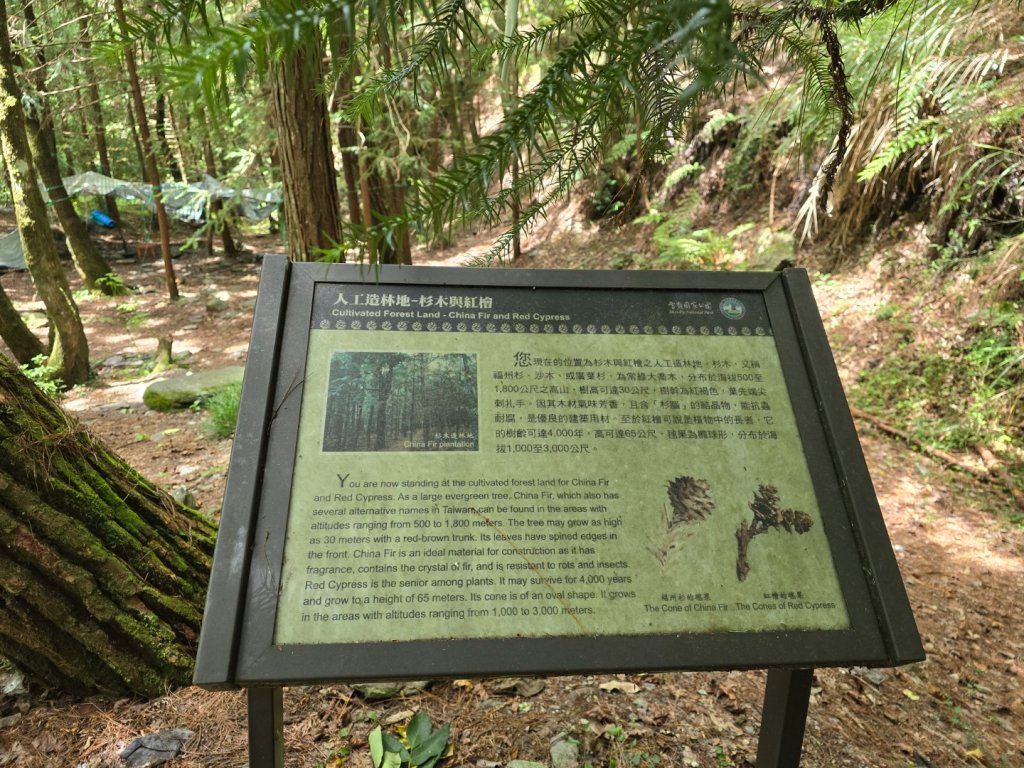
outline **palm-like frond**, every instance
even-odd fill
[[[874,22],[875,28],[849,40],[847,66],[859,103],[857,127],[851,140],[847,163],[836,182],[833,199],[836,216],[828,231],[842,242],[874,220],[874,211],[884,203],[893,208],[892,195],[944,194],[942,179],[956,174],[957,149],[964,141],[963,132],[976,117],[976,102],[985,89],[984,83],[1001,77],[1009,60],[1021,54],[1020,45],[1009,45],[976,53],[971,47],[984,38],[1001,18],[1000,7],[1011,5],[995,0],[989,13],[979,12],[975,3],[949,0],[926,4],[903,0]],[[805,238],[815,237],[819,223],[809,204],[802,206],[796,223]],[[878,47],[885,47],[886,56],[878,59]]]

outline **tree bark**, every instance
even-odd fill
[[[322,73],[323,43],[318,32],[304,43],[272,60],[270,67],[271,94],[274,118],[278,132],[278,150],[282,179],[284,216],[290,257],[296,261],[316,261],[323,251],[335,248],[341,239],[337,182],[334,169],[327,102],[319,87]]]
[[[66,274],[57,254],[28,145],[20,89],[13,76],[13,59],[7,25],[6,0],[0,0],[0,117],[0,141],[11,187],[19,234],[26,262],[36,289],[47,310],[54,336],[48,364],[66,385],[71,386],[87,381],[89,374],[88,345],[78,310],[72,297]]]
[[[88,26],[89,15],[83,3],[78,0],[76,7],[79,18],[80,39],[83,67],[86,79],[86,92],[93,125],[93,132],[99,163],[99,172],[108,177],[112,176],[102,106],[96,73],[91,52],[91,37]],[[116,198],[112,193],[104,196],[105,213],[116,222],[120,221]]]
[[[343,118],[337,126],[337,138],[346,190],[346,200],[351,224],[357,228],[362,225],[363,219],[360,205],[359,166],[357,151],[359,140],[355,126]],[[351,48],[352,31],[349,20],[344,13],[337,12],[329,25],[329,39],[332,59],[337,61],[347,56]],[[358,64],[354,61],[336,79],[333,95],[332,112],[341,111],[352,94],[354,80],[358,73]]]
[[[29,364],[38,356],[45,354],[45,348],[41,341],[32,333],[0,284],[0,336],[16,359],[22,365]]]
[[[212,255],[212,243],[215,230],[220,231],[222,246],[226,256],[233,257],[238,256],[238,248],[232,236],[230,225],[228,218],[223,211],[223,201],[218,197],[212,197],[209,202],[208,216],[207,249],[208,254]],[[203,140],[203,151],[207,175],[214,179],[218,179],[218,170],[210,136],[211,128],[204,109],[198,107],[198,118],[202,125],[204,133]]]
[[[25,0],[23,7],[30,41],[34,49],[35,66],[28,76],[40,96],[37,111],[25,114],[28,140],[34,162],[45,187],[64,234],[77,271],[85,286],[91,290],[100,290],[110,295],[115,285],[102,279],[113,273],[110,265],[100,253],[74,208],[63,182],[57,152],[57,145],[52,116],[44,91],[47,74],[47,61],[43,50],[37,42],[37,24],[32,0]]]
[[[173,301],[179,299],[179,294],[170,249],[169,224],[162,197],[161,182],[150,132],[133,50],[129,46],[125,51],[125,61],[128,74],[138,133],[144,158],[146,174],[151,185],[160,236],[161,250],[169,298]],[[114,5],[121,34],[127,36],[127,21],[122,0],[115,0]]]
[[[0,653],[37,680],[73,694],[161,695],[168,685],[185,685],[190,681],[214,540],[214,525],[198,513],[179,506],[91,436],[21,374],[6,357],[0,356],[0,609]]]
[[[69,197],[61,176],[56,153],[56,147],[51,120],[48,111],[38,117],[26,116],[27,135],[33,159],[40,176],[48,192],[53,209],[67,240],[67,244],[77,271],[84,284],[89,290],[99,291],[112,295],[112,284],[102,279],[111,275],[113,271],[92,240],[84,223],[77,214]]]

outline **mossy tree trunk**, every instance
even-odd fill
[[[65,272],[57,254],[29,149],[22,106],[22,94],[13,74],[13,56],[7,26],[6,2],[0,0],[0,143],[11,189],[22,248],[34,284],[45,306],[54,334],[54,339],[48,363],[65,384],[71,386],[86,381],[89,375],[88,345],[77,307],[73,299]]]
[[[199,514],[179,506],[88,433],[22,375],[8,359],[0,355],[0,654],[44,684],[78,695],[97,693],[160,696],[169,685],[186,685],[190,680],[215,536],[214,525]]]
[[[29,364],[36,357],[45,353],[45,349],[42,343],[32,332],[0,284],[0,335],[17,361],[22,364]]]
[[[100,291],[110,295],[114,289],[114,284],[103,279],[112,274],[112,269],[91,238],[83,221],[79,218],[65,187],[59,165],[57,144],[52,116],[45,94],[47,71],[47,62],[43,49],[37,41],[37,24],[33,2],[26,0],[23,6],[36,65],[27,73],[39,96],[35,109],[25,112],[27,135],[33,159],[65,236],[76,269],[85,286],[92,291]]]

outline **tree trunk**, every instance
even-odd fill
[[[506,120],[518,100],[518,76],[517,61],[513,56],[503,62],[500,78],[502,84],[501,99],[504,115]],[[512,159],[511,172],[511,181],[513,193],[511,197],[511,213],[516,229],[512,242],[512,260],[518,262],[521,258],[521,236],[518,228],[521,215],[521,203],[518,192],[520,159],[518,150]],[[504,38],[508,40],[517,33],[519,18],[519,0],[508,0],[505,10]]]
[[[28,327],[0,284],[0,336],[16,359],[21,365],[29,364],[37,357],[46,353],[44,346]]]
[[[136,125],[136,120],[131,95],[127,95],[126,107],[127,111],[127,121],[131,135],[137,161],[139,165],[139,173],[141,178],[147,178],[147,169],[145,155]]]
[[[74,302],[64,269],[57,254],[29,149],[22,106],[22,93],[13,76],[13,59],[7,27],[6,0],[0,0],[0,117],[0,141],[11,187],[19,234],[26,262],[36,289],[45,306],[54,334],[54,340],[48,364],[68,387],[85,382],[89,375],[88,345],[77,307]]]
[[[77,271],[85,286],[91,290],[99,290],[111,296],[112,284],[105,280],[113,271],[92,240],[84,223],[77,214],[65,188],[61,175],[56,154],[56,146],[49,115],[45,112],[39,118],[26,116],[26,128],[33,159],[40,176],[47,189],[53,209],[67,240],[67,244]]]
[[[397,202],[391,191],[397,189],[397,182],[389,172],[381,173],[375,164],[366,159],[362,153],[359,157],[359,177],[361,206],[367,251],[367,258],[370,263],[391,264],[411,264],[411,250],[406,226],[401,227],[390,241],[374,232],[374,228],[390,214],[400,214],[400,209],[393,209]],[[403,196],[398,199],[405,201]]]
[[[296,261],[315,261],[323,251],[335,248],[341,239],[337,182],[334,170],[327,102],[320,90],[322,52],[322,41],[318,32],[297,48],[273,59],[270,66],[271,95],[278,134],[278,149],[282,178],[284,215],[290,257]]]
[[[214,525],[197,513],[178,506],[60,410],[5,358],[0,356],[0,597],[0,653],[36,679],[69,693],[158,696],[170,685],[186,685],[190,680],[214,541]]]
[[[102,279],[113,273],[110,266],[102,256],[75,210],[64,185],[57,155],[57,144],[51,112],[44,92],[47,75],[47,60],[37,38],[37,23],[32,0],[25,0],[23,6],[30,42],[34,50],[35,66],[28,75],[39,94],[39,101],[35,111],[26,113],[26,125],[29,144],[36,167],[45,187],[64,234],[77,271],[84,284],[91,291],[101,290],[109,295],[113,292],[114,284]]]
[[[129,46],[124,52],[140,142],[144,157],[146,173],[151,186],[160,236],[162,256],[169,298],[173,301],[179,299],[179,294],[170,249],[169,223],[163,202],[160,176],[150,135],[148,122],[133,50]],[[115,0],[114,4],[120,30],[123,36],[128,37],[127,21],[122,0]]]
[[[360,198],[357,148],[358,144],[358,135],[354,125],[344,119],[339,121],[337,129],[337,137],[346,189],[346,196],[350,222],[355,227],[359,227],[363,220],[360,205]],[[332,60],[340,61],[347,56],[351,48],[352,31],[346,14],[337,12],[328,27]],[[343,109],[352,92],[354,79],[358,72],[358,64],[353,60],[349,67],[339,74],[336,80],[332,100],[332,112],[337,112]]]
[[[403,224],[398,226],[395,234],[394,263],[405,265],[412,265],[411,242],[408,225]],[[389,179],[392,185],[391,204],[390,210],[397,215],[402,213],[405,208],[405,186],[402,180],[389,175]]]
[[[173,138],[172,157],[178,168],[178,180],[189,184],[189,177],[188,170],[190,165],[185,156],[185,149],[182,139],[183,134],[182,130],[179,126],[172,99],[168,96],[167,101],[167,111],[171,130],[171,134]],[[185,128],[185,133],[187,133],[187,122]]]
[[[99,172],[108,177],[112,176],[106,136],[105,124],[97,78],[91,52],[91,37],[88,26],[89,16],[82,1],[78,0],[76,7],[79,18],[80,42],[83,66],[86,79],[86,94],[93,123],[93,132],[99,163]],[[116,222],[120,222],[115,195],[109,194],[104,196],[105,213]]]
[[[212,242],[215,229],[220,232],[223,250],[227,256],[234,257],[238,255],[238,249],[232,235],[228,218],[223,211],[223,201],[218,197],[211,197],[208,210],[207,253],[212,256]],[[204,110],[199,106],[197,114],[204,132],[203,141],[204,158],[207,175],[214,179],[218,179],[218,170],[210,136],[211,127]]]

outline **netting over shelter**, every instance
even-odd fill
[[[224,201],[227,206],[234,206],[237,213],[251,220],[258,221],[268,218],[281,204],[280,190],[273,187],[258,189],[249,188],[237,189],[226,185],[208,175],[204,175],[201,181],[187,184],[178,182],[166,183],[161,186],[164,205],[169,215],[192,224],[203,221],[210,200],[216,198]],[[119,198],[143,203],[148,209],[153,210],[152,190],[149,184],[125,181],[91,171],[64,178],[64,184],[69,196],[88,194],[101,196],[112,195]]]

